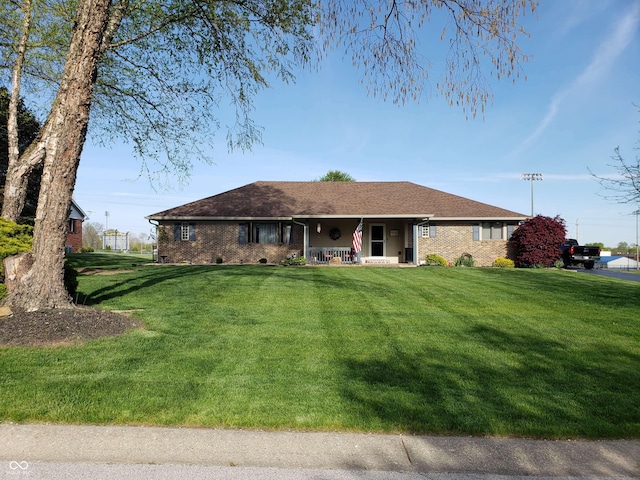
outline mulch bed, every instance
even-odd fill
[[[124,314],[119,312],[113,312],[87,307],[76,307],[70,308],[41,310],[33,312],[15,311],[9,316],[0,318],[0,346],[52,346],[64,344],[75,344],[94,339],[119,335],[129,330],[143,327],[140,321]]]

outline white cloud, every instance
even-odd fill
[[[640,3],[634,2],[632,7],[622,18],[616,27],[612,35],[598,47],[590,63],[577,78],[571,88],[584,84],[589,84],[596,81],[608,71],[619,56],[629,46],[640,21]]]
[[[562,2],[557,4],[558,7],[567,7],[561,12],[560,16],[564,22],[561,26],[559,33],[564,35],[578,27],[582,24],[591,19],[599,16],[608,9],[612,7],[612,1],[608,0],[599,0],[588,2],[584,0],[577,0],[573,2]]]
[[[546,114],[533,131],[515,151],[521,152],[543,135],[545,131],[553,122],[566,98],[581,88],[594,84],[606,75],[618,58],[630,44],[640,22],[640,3],[635,2],[619,21],[612,32],[598,47],[589,63],[571,83],[557,92],[552,98],[547,108]]]

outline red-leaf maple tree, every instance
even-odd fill
[[[565,221],[558,216],[553,218],[539,215],[527,220],[515,230],[510,239],[510,245],[516,266],[521,267],[552,266],[560,257],[560,247],[566,236],[566,228]]]

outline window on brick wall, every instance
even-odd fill
[[[196,228],[194,223],[175,223],[174,226],[174,241],[195,241],[196,237]]]
[[[241,244],[253,243],[260,244],[292,244],[292,225],[287,223],[277,222],[249,222],[239,224],[238,242]]]
[[[426,224],[420,225],[420,229],[419,233],[421,238],[435,238],[436,236],[436,225],[432,223],[430,223]]]
[[[79,233],[83,230],[78,228],[80,225],[80,221],[78,221],[72,218],[71,217],[67,223],[67,233]]]
[[[482,240],[501,240],[503,237],[503,226],[502,222],[482,222]]]
[[[189,239],[189,225],[184,223],[180,225],[180,240],[188,241]]]
[[[477,224],[473,226],[473,239],[477,241],[480,240],[503,240],[505,235],[504,226],[506,225],[506,239],[509,239],[517,226],[516,224],[505,224],[504,222],[484,222],[481,224]]]

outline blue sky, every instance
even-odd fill
[[[522,41],[522,49],[533,57],[523,65],[525,77],[516,82],[489,80],[494,99],[482,118],[468,119],[460,108],[449,107],[444,99],[427,90],[419,102],[399,106],[368,96],[354,68],[337,53],[324,60],[318,72],[300,72],[295,85],[275,83],[256,98],[254,120],[264,128],[263,141],[247,153],[226,151],[225,132],[212,132],[219,139],[212,155],[214,165],[195,164],[191,181],[181,189],[176,181],[171,190],[153,190],[145,178],[138,179],[138,164],[125,144],[102,149],[87,141],[80,165],[74,196],[93,222],[104,224],[109,211],[108,227],[143,235],[153,230],[144,216],[260,180],[315,180],[331,169],[345,171],[360,181],[409,181],[526,214],[531,213],[531,184],[521,179],[522,172],[542,173],[545,179],[534,183],[534,213],[550,216],[560,215],[567,223],[568,237],[577,237],[581,243],[602,242],[609,246],[636,242],[635,206],[613,203],[602,197],[606,192],[592,179],[588,169],[601,176],[614,175],[611,157],[616,146],[630,162],[640,155],[640,70],[640,0],[541,0],[536,19],[529,14],[523,21],[532,38]],[[443,67],[437,63],[446,46],[430,41],[420,46],[425,56],[434,63],[430,78],[437,78]]]

